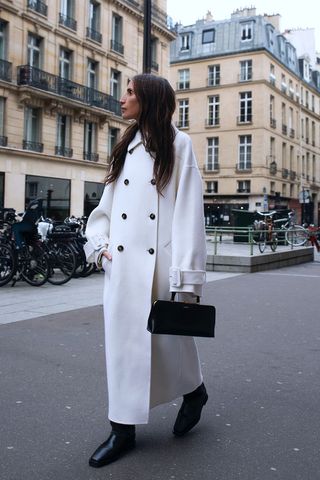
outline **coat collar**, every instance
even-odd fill
[[[142,143],[142,139],[141,132],[138,130],[135,136],[131,142],[129,144],[127,150],[130,153],[132,153],[135,148]]]

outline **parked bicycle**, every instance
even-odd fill
[[[275,230],[275,226],[274,222],[273,217],[276,211],[266,212],[267,213],[257,212],[264,218],[261,220],[255,220],[254,224],[254,228],[258,235],[256,241],[258,244],[259,249],[262,254],[265,250],[267,245],[269,245],[272,251],[275,252],[278,244],[278,236]]]
[[[277,225],[277,223],[281,224],[280,228],[285,234],[285,239],[289,245],[294,246],[302,246],[306,244],[309,238],[309,233],[307,229],[302,226],[295,223],[295,212],[291,210],[288,214],[287,218],[282,218],[274,220],[274,224]]]

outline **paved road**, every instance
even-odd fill
[[[202,423],[185,438],[177,439],[170,434],[180,401],[153,409],[149,425],[138,427],[138,448],[118,462],[98,471],[87,466],[87,459],[97,445],[107,437],[102,313],[100,305],[6,324],[0,326],[0,380],[1,384],[0,437],[0,480],[91,480],[110,479],[133,480],[320,480],[319,433],[320,429],[319,404],[320,393],[319,370],[320,337],[318,295],[320,288],[320,265],[315,262],[273,271],[222,278],[207,285],[204,300],[217,306],[217,334],[214,340],[198,341],[205,379],[210,398],[204,410]]]

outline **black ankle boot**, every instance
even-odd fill
[[[126,425],[110,422],[112,426],[112,430],[110,435],[107,440],[98,447],[89,460],[89,465],[96,468],[99,468],[112,462],[120,458],[127,452],[135,447],[135,425]]]
[[[192,392],[183,396],[184,399],[173,428],[174,435],[179,436],[183,436],[188,432],[198,423],[200,419],[203,406],[207,403],[208,397],[204,384],[202,383],[197,389]]]

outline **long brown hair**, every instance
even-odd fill
[[[174,168],[174,148],[173,144],[175,136],[175,130],[172,124],[172,118],[175,108],[175,94],[173,89],[166,79],[150,74],[140,74],[132,78],[134,89],[140,108],[140,112],[138,120],[129,126],[124,133],[120,141],[114,148],[111,154],[111,159],[108,172],[105,178],[105,183],[111,183],[118,179],[124,164],[128,146],[135,136],[138,130],[141,132],[142,140],[146,150],[154,159],[154,168],[153,172],[159,194],[169,182]]]

